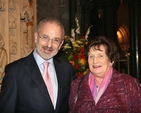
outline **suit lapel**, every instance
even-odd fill
[[[47,101],[51,101],[49,102],[52,106],[51,100],[50,100],[48,92],[46,86],[44,82],[41,74],[36,62],[33,56],[33,53],[32,53],[26,58],[25,62],[26,64],[25,65],[25,69],[28,74],[39,89]]]
[[[56,72],[58,83],[58,93],[57,102],[56,106],[57,104],[56,109],[57,110],[61,104],[59,103],[63,101],[60,100],[63,98],[62,95],[63,89],[64,83],[63,85],[64,81],[63,83],[64,77],[64,71],[63,70],[64,68],[61,64],[60,60],[54,57],[54,59],[53,59]]]

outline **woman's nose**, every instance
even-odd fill
[[[97,62],[97,58],[95,56],[93,59],[93,63],[96,63]]]

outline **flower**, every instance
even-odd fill
[[[85,36],[81,36],[79,22],[76,16],[75,20],[76,24],[76,29],[72,29],[71,32],[71,36],[65,36],[65,40],[61,50],[63,50],[60,53],[61,56],[60,57],[70,62],[70,63],[73,67],[76,73],[76,76],[81,76],[87,72],[88,68],[87,62],[85,58],[84,51],[85,53],[85,47],[88,43],[88,35],[90,31],[90,29],[92,26],[89,27],[87,31]]]

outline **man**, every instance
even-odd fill
[[[68,111],[68,102],[70,90],[70,86],[71,82],[75,77],[75,75],[72,66],[67,62],[56,57],[55,56],[58,52],[62,45],[64,40],[64,28],[63,26],[57,19],[53,18],[47,18],[43,20],[42,20],[37,27],[36,31],[34,34],[35,41],[36,47],[32,53],[28,56],[12,63],[10,64],[5,67],[5,76],[3,80],[2,85],[0,97],[0,113],[67,113]],[[46,62],[44,61],[49,62],[48,71],[49,74],[51,79],[53,94],[49,95],[49,91],[43,76],[42,74],[44,71],[44,67],[43,63]],[[51,96],[53,95],[53,101],[51,101]]]

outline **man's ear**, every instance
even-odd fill
[[[38,34],[36,31],[34,34],[34,42],[36,43],[37,42],[37,38]]]
[[[61,45],[60,43],[59,50],[61,48],[64,42],[64,40],[62,40]]]

